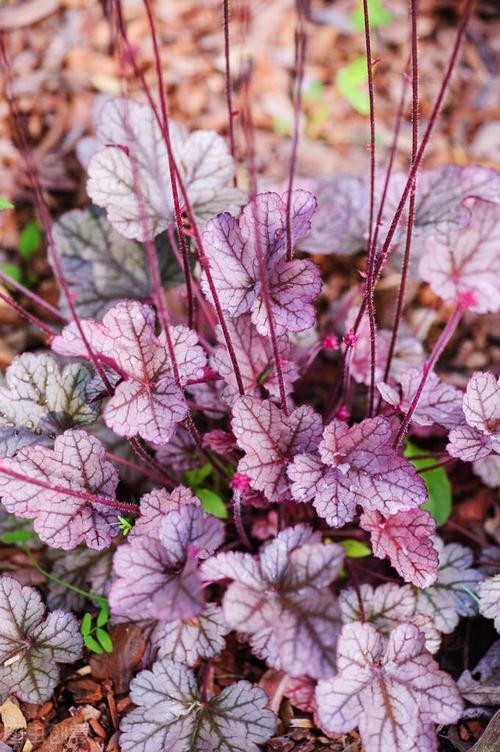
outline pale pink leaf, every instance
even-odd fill
[[[103,415],[108,426],[118,434],[124,436],[139,436],[156,444],[166,443],[172,435],[176,426],[187,415],[187,406],[174,377],[173,366],[169,359],[164,333],[157,335],[155,328],[155,314],[151,307],[132,301],[123,301],[107,312],[101,322],[85,320],[80,323],[94,353],[99,359],[116,370],[123,378],[106,404]],[[202,378],[206,361],[203,350],[197,343],[197,335],[182,325],[170,328],[180,381],[183,386],[191,379]],[[76,355],[88,357],[87,350],[79,335],[76,324],[72,323],[53,341],[52,348],[63,355]]]
[[[262,390],[277,398],[280,396],[279,387],[272,345],[269,338],[264,337],[258,333],[247,313],[236,319],[228,319],[227,326],[232,343],[237,358],[244,389],[246,395],[261,396]],[[226,386],[221,395],[230,405],[239,394],[238,386],[226,346],[221,343],[215,350],[210,362],[211,367],[225,380]],[[281,338],[278,343],[278,349],[285,387],[286,394],[290,393],[299,374],[297,367],[290,359],[290,346],[286,338]],[[224,339],[218,327],[218,339],[222,343]]]
[[[462,421],[462,393],[456,388],[441,381],[435,373],[430,373],[412,417],[413,422],[422,426],[429,426],[436,424],[449,429],[454,427]],[[410,368],[399,377],[400,387],[400,392],[385,384],[379,383],[377,387],[384,400],[395,407],[404,414],[407,412],[420,384],[422,377],[422,369]]]
[[[458,302],[466,298],[470,310],[479,313],[500,311],[500,282],[496,270],[500,262],[500,205],[476,199],[471,209],[471,217],[467,227],[444,234],[428,237],[426,244],[426,251],[421,259],[419,268],[421,277],[429,283],[433,291],[445,301]]]
[[[445,165],[436,169],[419,171],[416,189],[416,207],[413,226],[410,272],[415,277],[419,260],[424,252],[427,238],[465,228],[470,223],[470,206],[476,198],[499,203],[500,179],[498,171],[478,166]],[[384,226],[387,230],[392,220],[407,180],[407,173],[394,173],[390,180],[383,218]],[[403,256],[408,218],[409,202],[407,202],[393,240],[394,253],[400,264]]]
[[[146,237],[158,235],[175,220],[168,155],[162,131],[153,111],[148,105],[125,99],[111,98],[100,107],[98,115],[97,135],[102,147],[91,157],[88,170],[87,192],[96,204],[105,208],[110,222],[120,233],[128,238],[142,240]],[[228,185],[234,174],[234,164],[224,139],[215,133],[200,130],[189,136],[181,125],[170,122],[170,133],[175,160],[184,182],[194,213],[201,219],[206,219],[225,209],[235,207],[241,203],[241,193]]]
[[[178,511],[186,505],[192,504],[196,505],[200,504],[199,500],[190,489],[182,486],[179,486],[170,492],[165,489],[155,489],[141,497],[139,506],[140,516],[129,534],[128,541],[140,535],[145,535],[154,538],[160,539],[160,531],[163,520],[171,511]]]
[[[334,670],[334,656],[339,617],[337,605],[328,588],[339,572],[343,558],[343,549],[335,544],[323,544],[307,525],[299,525],[284,530],[272,541],[263,546],[258,560],[248,554],[222,553],[210,559],[201,566],[205,581],[232,580],[223,599],[223,614],[228,626],[250,635],[253,649],[273,666],[295,676],[307,675],[315,677],[331,674]]]
[[[385,649],[381,637],[371,624],[349,624],[343,627],[338,646],[338,676],[319,682],[316,692],[319,724],[328,732],[344,733],[358,727],[366,752],[428,752],[434,748],[429,743],[429,726],[433,723],[453,723],[459,719],[462,709],[460,694],[450,676],[440,670],[434,659],[425,651],[423,634],[412,624],[401,624],[392,631]]]
[[[324,466],[322,472],[317,459],[306,459],[301,455],[290,465],[288,473],[292,483],[292,495],[299,501],[312,500],[318,514],[326,519],[329,524],[339,527],[353,519],[358,505],[368,512],[378,511],[387,516],[420,505],[426,501],[426,486],[409,462],[398,455],[392,446],[393,432],[390,422],[383,418],[365,419],[349,428],[347,424],[335,419],[325,427],[319,449],[320,460]]]
[[[500,488],[500,456],[497,454],[492,454],[488,456],[473,462],[473,470],[475,474],[479,476],[484,484],[492,488]]]
[[[205,513],[200,506],[191,502],[183,503],[183,499],[179,500],[180,507],[156,517],[159,531],[155,538],[140,534],[132,538],[115,552],[114,567],[117,578],[110,589],[109,602],[113,614],[136,620],[155,619],[166,622],[192,618],[199,614],[204,604],[201,579],[198,568],[197,558],[207,558],[222,543],[224,536],[224,527],[221,521]]]
[[[158,647],[158,655],[189,666],[195,665],[199,658],[212,658],[221,652],[225,645],[225,636],[229,633],[229,628],[225,623],[221,609],[210,602],[199,615],[190,619],[176,621],[168,623],[158,623],[151,638],[153,644]]]
[[[500,376],[497,380],[492,373],[475,372],[469,380],[463,400],[463,409],[466,421],[469,425],[487,435],[500,434]]]
[[[261,747],[274,733],[276,726],[276,716],[266,707],[269,701],[265,692],[246,681],[239,681],[226,687],[220,694],[202,699],[194,674],[187,666],[163,658],[152,666],[152,670],[140,672],[131,684],[131,698],[136,707],[124,717],[121,723],[120,745],[123,752],[217,752],[258,752]]]
[[[315,448],[321,435],[321,419],[309,406],[302,406],[296,409],[288,416],[269,400],[259,400],[253,396],[237,398],[233,406],[233,417],[232,426],[238,445],[246,453],[238,466],[238,471],[250,477],[252,488],[262,492],[271,501],[278,501],[290,494],[285,468],[295,455]]]
[[[5,468],[25,476],[26,480],[19,480],[0,472],[0,494],[5,508],[20,518],[34,518],[34,528],[43,541],[56,548],[71,549],[83,542],[91,548],[100,550],[110,545],[113,538],[118,532],[116,513],[103,503],[102,505],[84,498],[85,493],[113,501],[118,480],[118,473],[112,464],[107,460],[105,447],[97,438],[82,431],[70,429],[56,438],[53,449],[40,446],[27,447],[20,450],[15,458],[6,459],[1,462]],[[48,484],[51,488],[44,488],[29,482],[31,477]],[[83,499],[65,492],[64,488],[83,493]]]
[[[280,336],[289,331],[301,331],[314,325],[314,301],[321,289],[320,272],[310,260],[286,261],[286,194],[265,193],[259,195],[244,208],[239,220],[226,213],[216,217],[209,222],[203,236],[204,247],[209,260],[211,272],[222,308],[233,318],[249,312],[260,334],[269,335],[269,324],[261,293],[261,284],[258,259],[259,247],[269,283],[276,332]],[[304,191],[297,190],[293,192],[292,207],[292,238],[293,244],[308,231],[316,205],[315,197]],[[211,291],[205,274],[202,278],[202,286],[207,296],[211,299]]]
[[[411,623],[416,625],[425,636],[426,642],[426,649],[431,653],[437,653],[441,643],[441,636],[430,618],[417,613],[416,608],[417,600],[415,590],[409,585],[400,586],[394,583],[385,583],[375,588],[362,582],[357,591],[353,588],[346,589],[341,592],[339,598],[339,603],[344,623],[364,621],[371,623],[380,633],[384,638],[388,638],[392,630],[401,623]],[[361,611],[360,599],[364,610]]]
[[[430,514],[425,510],[418,508],[399,512],[394,515],[385,518],[377,511],[366,512],[361,516],[360,525],[366,530],[370,532],[372,546],[374,555],[382,559],[388,557],[392,565],[406,582],[410,582],[420,588],[428,587],[436,581],[438,567],[438,553],[432,544],[432,538],[436,530],[435,522]]]
[[[466,423],[459,426],[450,432],[447,449],[450,454],[465,461],[476,461],[484,459],[493,453],[500,454],[500,379],[496,380],[492,373],[475,372],[470,380],[463,398],[463,411]]]
[[[23,587],[13,578],[0,576],[0,694],[3,701],[11,692],[16,694],[21,701],[40,704],[49,699],[59,680],[58,663],[72,663],[80,658],[82,651],[82,641],[77,620],[72,614],[57,610],[47,615],[38,591],[30,587]]]

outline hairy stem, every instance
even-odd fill
[[[376,348],[377,340],[375,312],[372,283],[375,261],[376,250],[373,243],[373,230],[375,195],[375,166],[376,160],[375,149],[376,141],[375,114],[372,53],[369,15],[368,0],[363,0],[363,10],[368,82],[370,130],[370,187],[369,210],[368,241],[368,265],[367,288],[367,299],[370,335],[370,375],[368,415],[372,417],[374,406],[375,382]]]
[[[424,388],[427,382],[429,376],[432,372],[440,356],[456,330],[461,319],[463,312],[462,306],[457,305],[455,309],[434,346],[428,358],[423,365],[422,370],[422,376],[419,384],[394,440],[394,446],[398,447],[407,431],[413,415],[419,403]]]
[[[66,495],[88,502],[105,506],[111,509],[133,515],[138,513],[138,507],[133,504],[124,503],[110,497],[106,497],[92,494],[87,492],[55,485],[37,478],[23,474],[6,467],[0,463],[0,473],[12,478],[34,486]]]
[[[223,16],[224,38],[225,70],[225,88],[226,102],[228,114],[228,131],[229,149],[232,157],[235,158],[235,141],[234,126],[233,95],[230,52],[230,0],[223,0]],[[237,187],[237,177],[235,171],[234,184]]]
[[[400,325],[402,318],[410,260],[413,227],[414,223],[416,200],[416,177],[415,175],[410,192],[408,220],[400,286],[398,292],[396,308],[387,358],[386,361],[383,380],[387,380],[395,350]],[[411,0],[411,54],[412,76],[412,166],[415,161],[418,147],[419,89],[418,68],[417,4],[417,0]]]
[[[248,78],[245,84],[244,126],[247,151],[247,155],[250,177],[250,199],[254,221],[255,244],[262,298],[266,310],[274,361],[278,381],[280,397],[280,405],[285,415],[288,415],[287,399],[281,359],[275,325],[268,275],[262,247],[258,212],[255,149],[253,137],[253,125],[250,105],[249,88]]]
[[[286,225],[287,248],[286,252],[287,260],[291,261],[293,257],[292,218],[291,206],[292,202],[293,183],[296,170],[302,105],[302,92],[306,54],[307,38],[306,34],[302,0],[297,0],[297,6],[298,24],[295,36],[295,70],[292,97],[294,116],[292,147],[287,194]]]

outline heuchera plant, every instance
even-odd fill
[[[110,619],[138,623],[150,646],[130,689],[134,708],[120,723],[123,752],[254,752],[274,735],[278,723],[265,692],[253,683],[268,668],[283,679],[283,694],[330,736],[358,729],[365,752],[436,752],[436,726],[460,720],[463,702],[453,678],[438,667],[441,639],[455,630],[461,618],[480,613],[500,629],[498,566],[479,567],[474,550],[436,530],[445,520],[425,472],[467,464],[491,488],[500,484],[500,385],[492,373],[477,371],[455,377],[438,360],[457,331],[500,307],[500,177],[491,169],[456,165],[418,172],[450,78],[472,6],[468,0],[438,97],[408,174],[376,172],[373,106],[370,175],[295,181],[295,159],[287,187],[258,192],[250,113],[244,116],[249,191],[237,187],[242,169],[222,136],[208,131],[190,132],[170,119],[158,60],[160,102],[141,73],[121,15],[115,32],[142,87],[142,97],[99,97],[94,110],[95,137],[85,144],[88,166],[87,193],[94,204],[67,212],[51,223],[35,170],[32,175],[50,261],[61,292],[58,326],[24,312],[48,339],[46,351],[22,353],[10,366],[0,387],[0,487],[3,539],[63,549],[47,556],[50,612],[46,617],[40,594],[9,577],[0,578],[0,694],[35,703],[44,702],[58,683],[57,664],[77,662],[83,650],[76,617],[59,608],[88,611],[84,633],[98,606],[97,625]],[[322,294],[322,267],[307,255],[353,256],[353,263],[365,262],[358,284],[338,301]],[[404,316],[408,276],[434,296],[436,337]],[[378,328],[373,289],[386,270],[401,274],[392,327]],[[231,633],[253,681],[218,682],[214,669]],[[407,445],[410,434],[432,466],[420,467]],[[412,71],[416,72],[416,28],[412,28]],[[414,101],[413,136],[417,135],[418,95]],[[327,384],[319,372],[328,365]]]

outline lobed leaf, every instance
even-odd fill
[[[350,427],[335,418],[325,427],[319,449],[319,457],[298,454],[288,468],[293,499],[301,502],[312,501],[319,515],[327,520],[328,524],[339,527],[353,519],[358,505],[368,512],[378,511],[386,517],[418,506],[426,500],[425,484],[408,461],[398,455],[392,446],[392,428],[389,421],[381,417],[365,420]]]
[[[15,458],[5,459],[2,463],[5,468],[25,476],[26,480],[17,479],[0,472],[0,492],[3,504],[8,511],[21,518],[34,518],[34,529],[43,541],[56,548],[72,549],[84,541],[89,548],[100,550],[108,547],[118,531],[115,512],[107,506],[85,499],[85,493],[113,500],[118,482],[118,473],[112,464],[107,460],[105,447],[98,439],[81,430],[70,429],[56,438],[53,450],[42,446],[26,447],[20,450]],[[31,477],[48,484],[47,489],[29,482]],[[64,489],[82,493],[82,498],[68,493]]]
[[[0,456],[11,456],[24,446],[39,444],[46,446],[52,446],[55,436],[67,429],[92,423],[98,418],[99,406],[87,404],[86,391],[92,375],[90,370],[83,364],[72,363],[61,367],[55,357],[49,353],[27,353],[17,356],[6,371],[5,382],[0,388]]]
[[[148,105],[122,98],[108,98],[97,112],[97,137],[102,146],[91,158],[88,167],[87,192],[96,204],[105,208],[110,222],[124,237],[140,240],[160,234],[175,220],[168,155],[162,131],[153,111]],[[230,207],[241,204],[241,193],[228,185],[234,174],[234,164],[224,139],[213,132],[199,130],[189,135],[181,125],[171,121],[170,133],[175,160],[184,182],[195,215],[203,221]]]
[[[434,723],[453,723],[459,719],[462,709],[461,697],[451,677],[439,669],[433,658],[425,651],[423,635],[414,624],[401,624],[392,631],[385,650],[381,637],[371,624],[348,624],[342,629],[338,649],[338,676],[319,682],[316,692],[319,724],[328,732],[346,733],[357,726],[366,752],[418,752],[431,752],[435,747]]]
[[[140,672],[131,684],[131,698],[138,707],[128,714],[121,722],[121,746],[124,752],[163,752],[167,749],[171,752],[258,752],[258,745],[265,743],[274,733],[276,725],[275,714],[265,708],[269,700],[263,690],[252,686],[248,681],[240,681],[228,686],[218,695],[202,702],[193,672],[181,664],[164,659],[153,665],[152,670]]]
[[[327,588],[338,574],[343,560],[343,549],[335,544],[323,544],[307,525],[297,525],[283,531],[272,541],[264,545],[258,558],[242,553],[221,553],[202,564],[202,574],[205,581],[232,580],[224,596],[222,607],[225,621],[229,627],[251,635],[251,645],[255,652],[276,668],[284,670],[292,676],[324,676],[333,673],[335,664],[334,652],[339,625],[339,614],[336,602]]]
[[[188,413],[182,392],[177,386],[173,372],[173,365],[169,360],[164,334],[157,335],[155,329],[155,316],[152,308],[134,301],[122,301],[104,315],[102,322],[83,320],[81,326],[95,354],[114,369],[123,379],[116,387],[113,394],[107,402],[103,412],[104,421],[117,434],[123,436],[139,435],[146,440],[159,444],[166,443],[172,435],[176,426]],[[185,385],[191,379],[201,378],[207,360],[195,333],[180,324],[170,329],[181,385]],[[53,341],[52,346],[55,351],[68,356],[87,356],[87,351],[73,322]]]
[[[427,588],[436,581],[438,569],[438,553],[432,544],[432,537],[435,533],[436,527],[434,520],[427,511],[418,508],[399,512],[386,518],[376,511],[364,512],[360,520],[361,527],[370,532],[372,546],[374,555],[382,559],[388,557],[392,565],[406,582],[410,582],[420,588]]]
[[[22,700],[26,702],[40,704],[49,698],[59,681],[57,663],[74,663],[82,654],[82,639],[79,633],[78,623],[73,615],[62,611],[54,611],[46,616],[42,600],[35,589],[21,586],[15,579],[3,576],[0,580],[0,692],[3,701],[7,695],[13,692]]]
[[[238,465],[238,472],[248,476],[251,480],[252,488],[262,492],[269,501],[280,501],[290,493],[286,473],[286,467],[295,454],[313,449],[321,437],[321,419],[309,406],[301,406],[285,417],[281,409],[268,400],[261,400],[255,397],[245,396],[234,401],[232,428],[239,447],[246,453]]]
[[[500,283],[495,271],[500,261],[500,205],[477,199],[472,205],[469,224],[464,228],[449,231],[445,234],[432,236],[427,239],[425,252],[420,261],[419,269],[421,277],[430,284],[433,291],[445,301],[456,302],[467,300],[467,307],[476,313],[496,312],[500,311]]]
[[[222,308],[232,319],[248,312],[259,334],[268,336],[270,332],[267,311],[262,298],[258,256],[259,247],[268,278],[275,329],[278,336],[307,329],[314,324],[315,315],[313,303],[321,288],[320,272],[311,260],[286,260],[286,225],[287,207],[286,194],[261,193],[243,209],[239,220],[227,213],[221,214],[209,221],[203,235],[203,244],[209,261],[211,273]],[[293,192],[291,225],[293,245],[307,232],[316,206],[315,198],[305,191],[297,190]],[[212,299],[210,287],[205,273],[202,277],[202,287],[208,298]]]

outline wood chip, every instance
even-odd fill
[[[0,9],[0,30],[6,31],[20,28],[31,25],[40,21],[57,11],[60,6],[60,0],[26,0],[14,6],[4,7]]]

